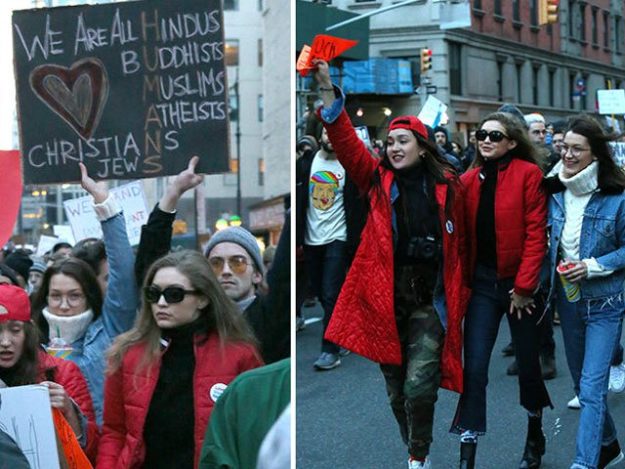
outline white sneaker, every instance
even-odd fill
[[[423,462],[411,459],[408,460],[408,469],[430,469],[432,468],[431,463],[429,456],[427,456],[425,460]]]
[[[618,365],[610,367],[609,378],[609,385],[608,390],[615,393],[622,393],[625,389],[625,364],[622,363]]]
[[[567,404],[567,407],[570,409],[580,409],[581,407],[578,396],[575,396],[574,398],[570,400]]]

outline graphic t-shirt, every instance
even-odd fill
[[[324,159],[319,151],[315,156],[312,163],[309,182],[309,206],[307,212],[305,244],[310,245],[323,245],[337,240],[346,241],[346,231],[343,193],[345,182],[345,170],[337,159]]]

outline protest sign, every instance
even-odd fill
[[[613,142],[609,145],[611,145],[613,153],[613,157],[619,167],[625,169],[625,143],[621,142]]]
[[[74,238],[73,233],[71,226],[65,225],[54,225],[53,228],[54,235],[58,237],[59,241],[62,240],[74,245],[76,242]]]
[[[439,125],[447,109],[447,105],[442,102],[436,98],[429,95],[418,116],[418,117],[424,124],[429,126],[433,128]]]
[[[59,469],[59,460],[56,440],[50,404],[48,387],[40,385],[30,385],[5,388],[0,389],[0,430],[9,435],[17,444],[28,461],[32,469]]]
[[[301,76],[306,76],[314,67],[312,63],[313,59],[321,59],[328,62],[333,59],[341,55],[342,53],[358,44],[358,40],[344,39],[328,35],[319,34],[313,40],[312,46],[304,45],[296,64],[296,68],[299,72]]]
[[[0,247],[4,246],[11,236],[16,223],[22,195],[22,180],[20,166],[20,157],[18,151],[0,151],[0,174],[2,174],[2,178],[0,178],[0,198],[2,201],[2,210],[0,210]]]
[[[372,145],[371,142],[370,137],[367,126],[359,126],[354,128],[358,136],[363,143],[368,147]]]
[[[625,114],[625,90],[621,89],[614,90],[597,90],[597,98],[599,110],[599,114],[605,115],[616,114],[620,115]]]
[[[123,211],[129,240],[131,245],[137,245],[140,239],[141,227],[147,223],[149,214],[141,182],[137,181],[110,189],[111,194]],[[89,237],[102,238],[102,231],[93,209],[93,201],[91,195],[62,202],[76,242]]]
[[[135,2],[13,11],[13,37],[20,134],[25,182],[31,183],[67,182],[80,180],[78,160],[85,163],[91,176],[97,179],[134,179],[176,174],[185,169],[190,155],[200,155],[197,173],[228,172],[229,147],[228,90],[224,62],[223,14],[220,0],[152,0],[148,2]]]
[[[54,236],[42,235],[39,240],[37,247],[36,253],[35,253],[37,257],[43,257],[45,253],[46,253],[52,249],[56,243],[60,242],[60,239]]]

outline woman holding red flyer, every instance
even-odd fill
[[[550,298],[555,298],[560,318],[568,364],[581,405],[580,417],[576,443],[576,455],[571,468],[602,468],[611,467],[625,458],[619,446],[613,421],[607,408],[608,377],[612,356],[620,338],[625,304],[623,285],[625,278],[625,175],[613,161],[609,143],[616,136],[606,134],[595,120],[587,116],[577,116],[570,121],[565,137],[557,176],[548,179],[550,240],[549,258],[551,282]]]

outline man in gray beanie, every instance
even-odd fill
[[[262,257],[259,247],[255,238],[249,231],[241,227],[230,227],[219,231],[212,236],[205,249],[205,254],[220,284],[229,298],[238,304],[241,310],[245,310],[256,298],[256,287],[262,282],[264,273]]]

